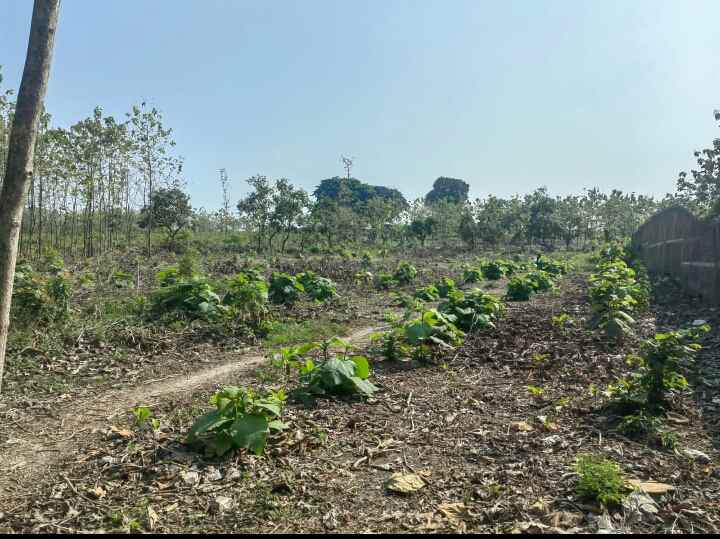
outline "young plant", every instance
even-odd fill
[[[223,304],[235,308],[242,318],[249,318],[258,323],[267,313],[267,305],[269,297],[268,286],[263,279],[257,279],[255,275],[241,272],[231,279],[228,286],[228,290],[223,299]]]
[[[340,357],[329,357],[318,365],[309,360],[300,372],[300,381],[305,385],[304,392],[313,396],[324,395],[337,395],[358,394],[369,398],[379,389],[367,380],[371,372],[368,360],[364,356]]]
[[[481,269],[473,268],[467,268],[463,273],[463,281],[467,284],[476,283],[481,281],[483,276]]]
[[[200,319],[208,321],[216,321],[226,316],[230,309],[221,303],[220,297],[209,283],[203,276],[195,275],[188,280],[186,280],[171,269],[158,273],[158,279],[162,286],[152,294],[150,300],[150,306],[151,314],[159,316],[169,314],[190,319]]]
[[[606,505],[614,505],[620,503],[625,495],[624,481],[619,466],[611,461],[595,455],[580,455],[577,460],[576,468],[579,478],[576,488],[577,495],[584,499],[594,500]]]
[[[464,342],[465,333],[455,325],[456,317],[450,314],[446,315],[437,310],[433,309],[423,312],[421,316],[405,324],[403,328],[403,337],[405,342],[412,347],[415,358],[424,361],[429,360],[437,354],[438,350],[445,349],[451,350],[460,345]]]
[[[709,331],[709,326],[705,324],[697,327],[688,329],[656,334],[654,338],[643,341],[639,357],[630,358],[639,365],[638,376],[639,387],[644,394],[646,403],[650,410],[656,411],[668,407],[666,396],[667,391],[685,389],[689,384],[681,371],[683,362],[691,362],[695,353],[702,348],[698,341],[700,334]]]
[[[485,262],[481,264],[481,270],[484,277],[489,280],[497,280],[503,277],[505,273],[503,265],[498,261],[491,261],[489,262]]]
[[[394,280],[403,285],[409,284],[416,278],[417,274],[417,269],[411,264],[407,262],[401,262],[395,272],[393,276]]]
[[[280,431],[288,426],[280,420],[286,399],[284,390],[271,391],[261,397],[252,390],[233,386],[228,386],[217,392],[210,398],[210,404],[215,405],[215,410],[198,418],[188,432],[188,444],[201,443],[209,456],[221,456],[232,450],[246,449],[258,455],[262,454],[267,444],[267,438],[270,433]]]
[[[446,277],[444,277],[435,283],[435,288],[437,289],[438,293],[441,298],[448,298],[451,293],[458,291],[454,280]]]
[[[293,304],[300,298],[300,294],[305,291],[303,286],[296,278],[284,273],[274,272],[271,276],[269,286],[269,298],[272,303],[279,304]]]
[[[510,301],[528,301],[535,290],[533,283],[528,278],[521,276],[513,276],[508,283],[506,295],[506,299]]]
[[[533,287],[535,291],[541,292],[550,290],[554,287],[553,279],[552,275],[544,271],[540,270],[535,270],[537,271],[532,271],[527,274],[527,279],[531,282]]]
[[[319,276],[310,270],[296,275],[297,280],[303,287],[306,294],[315,301],[322,302],[337,296],[337,291],[336,284],[331,280],[327,278]]]
[[[563,313],[552,317],[552,324],[555,329],[561,333],[565,333],[568,329],[574,325],[574,320],[568,313]]]
[[[415,298],[425,301],[431,302],[436,301],[440,299],[440,294],[437,287],[431,284],[423,288],[417,289],[415,293]]]
[[[457,291],[451,294],[447,301],[441,304],[437,309],[442,313],[454,316],[458,327],[464,331],[468,332],[489,327],[495,327],[495,321],[504,313],[504,306],[498,298],[479,289],[475,288],[465,293]]]

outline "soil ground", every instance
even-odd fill
[[[219,383],[273,388],[285,381],[259,354],[230,352],[186,376],[188,363],[172,363],[161,379],[114,390],[102,387],[81,398],[36,408],[12,400],[0,433],[3,454],[0,499],[0,531],[45,532],[93,531],[218,532],[443,532],[459,531],[492,532],[604,531],[716,533],[720,511],[718,448],[720,365],[717,330],[713,330],[698,361],[700,375],[692,379],[693,391],[675,396],[669,424],[679,440],[674,450],[627,438],[614,430],[615,418],[604,411],[605,397],[590,395],[589,385],[603,387],[629,370],[624,357],[635,349],[634,341],[614,347],[588,328],[586,274],[565,277],[556,291],[534,296],[530,302],[511,303],[497,328],[470,335],[463,346],[437,364],[375,359],[373,382],[382,389],[373,399],[319,400],[312,408],[293,403],[286,408],[290,429],[272,440],[263,458],[240,453],[222,460],[205,459],[185,446],[185,435],[194,418],[209,409],[208,398]],[[588,453],[604,455],[619,464],[626,478],[666,483],[673,488],[642,507],[620,506],[606,510],[578,499],[575,492],[577,455]],[[638,322],[640,337],[702,317],[717,326],[717,314],[672,290],[656,300],[655,309]],[[391,493],[385,486],[392,473],[414,474],[422,479],[421,489],[406,495]],[[133,426],[130,410],[136,404],[148,405],[162,424],[157,434]],[[553,326],[552,316],[567,312],[575,323],[564,331]],[[367,345],[368,328],[350,337],[362,348]],[[365,316],[381,326],[380,308]],[[686,449],[700,451],[708,458],[690,458]],[[543,389],[536,397],[527,386]]]

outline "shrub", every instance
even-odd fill
[[[201,319],[207,321],[216,321],[226,316],[229,311],[228,307],[223,305],[219,296],[204,276],[196,275],[188,279],[180,278],[175,271],[158,272],[157,278],[161,283],[161,287],[152,294],[150,300],[150,310],[153,315],[159,316],[170,314],[190,319]]]
[[[284,273],[275,272],[271,274],[269,289],[269,297],[270,301],[276,304],[291,304],[295,302],[299,299],[301,293],[304,292],[304,287],[298,282],[296,278]]]
[[[541,270],[538,270],[527,273],[527,278],[532,284],[535,291],[545,291],[549,290],[553,288],[553,280],[551,274]]]
[[[570,270],[569,264],[543,256],[541,256],[535,261],[535,265],[538,270],[544,271],[554,276],[565,275]]]
[[[447,298],[450,293],[457,290],[456,285],[454,280],[446,277],[444,277],[434,284],[441,298]]]
[[[605,505],[620,503],[625,494],[624,481],[619,466],[611,461],[594,455],[580,455],[577,461],[576,470],[579,476],[576,492],[581,498],[595,500]]]
[[[256,321],[260,320],[267,313],[267,305],[269,297],[268,287],[264,280],[257,279],[257,275],[241,272],[231,279],[228,286],[228,290],[223,299],[223,304],[233,307],[239,312],[242,317],[249,317]]]
[[[401,262],[394,274],[393,277],[399,284],[403,285],[411,283],[415,279],[417,275],[417,270],[414,266],[407,262]]]
[[[506,298],[511,301],[528,301],[535,290],[533,283],[526,277],[516,276],[510,279],[507,288]]]
[[[590,287],[589,294],[591,305],[595,314],[594,323],[613,339],[620,340],[626,335],[633,333],[632,326],[635,321],[631,314],[635,311],[645,307],[649,302],[649,284],[645,276],[640,280],[636,278],[636,271],[630,267],[622,260],[613,260],[600,263],[596,268],[596,272],[590,276]]]
[[[698,327],[656,334],[654,338],[643,341],[639,356],[630,356],[629,362],[638,366],[638,369],[627,383],[624,393],[645,403],[646,407],[652,411],[658,411],[668,406],[665,395],[668,391],[685,389],[689,385],[681,370],[681,363],[692,361],[693,356],[702,347],[698,342],[700,334],[709,331],[709,326],[702,325]]]
[[[37,272],[27,263],[21,263],[17,265],[14,277],[13,294],[11,307],[13,318],[26,323],[38,322],[43,324],[60,321],[68,317],[70,313],[69,301],[72,294],[72,288],[69,278],[62,268],[62,262],[51,266],[49,274],[41,274]]]
[[[188,443],[202,443],[209,456],[221,456],[231,450],[246,449],[258,455],[262,454],[267,444],[267,438],[270,433],[284,429],[286,425],[280,420],[286,396],[283,390],[272,391],[261,397],[250,389],[228,386],[217,392],[210,398],[210,404],[216,406],[215,410],[198,418],[189,431]]]
[[[456,317],[452,315],[446,315],[434,309],[423,312],[420,317],[407,323],[404,327],[404,336],[406,341],[413,346],[438,346],[446,348],[452,348],[463,343],[464,333],[455,325]]]
[[[482,271],[479,269],[469,268],[463,272],[463,281],[466,283],[476,283],[482,280]]]
[[[394,277],[392,274],[383,273],[376,276],[376,287],[383,290],[388,290],[398,285],[398,281]]]
[[[658,433],[663,421],[658,417],[646,414],[642,409],[636,414],[626,415],[622,420],[618,426],[618,431],[625,435],[633,437],[645,436]]]
[[[440,312],[454,316],[458,327],[467,332],[488,327],[494,327],[494,323],[504,310],[504,306],[495,296],[485,293],[481,290],[476,288],[464,294],[459,294],[452,296],[438,308]]]
[[[492,280],[497,280],[503,277],[504,273],[504,269],[502,264],[497,261],[492,261],[481,264],[481,268],[483,276],[487,279]]]
[[[133,286],[133,277],[128,273],[122,271],[118,271],[113,274],[111,282],[117,288],[121,289],[132,288]]]
[[[324,301],[337,295],[336,284],[331,280],[317,275],[311,271],[307,271],[296,275],[297,281],[302,285],[306,294],[312,299],[316,301]]]
[[[423,288],[417,289],[414,297],[421,300],[426,301],[436,301],[440,299],[440,294],[436,286],[431,284]]]

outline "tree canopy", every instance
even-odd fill
[[[434,204],[442,200],[457,204],[462,204],[468,200],[469,184],[460,179],[445,177],[439,177],[434,182],[432,190],[426,194],[425,201],[428,204]]]

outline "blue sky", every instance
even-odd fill
[[[245,178],[258,173],[287,178],[311,191],[324,178],[342,174],[341,153],[357,158],[353,175],[367,182],[397,187],[409,197],[423,196],[438,175],[461,177],[471,184],[471,197],[523,193],[545,184],[553,194],[573,193],[592,186],[660,195],[673,189],[677,172],[693,165],[692,150],[708,146],[719,133],[711,113],[720,106],[720,3],[716,0],[361,0],[277,0],[270,2],[235,0],[63,0],[47,106],[57,124],[66,126],[90,114],[96,104],[118,117],[144,99],[160,108],[184,158],[189,190],[195,206],[218,207],[221,199],[217,169],[226,168],[232,181],[233,200],[246,192]],[[0,58],[5,86],[17,88],[24,60],[32,1],[4,1],[0,23]]]

